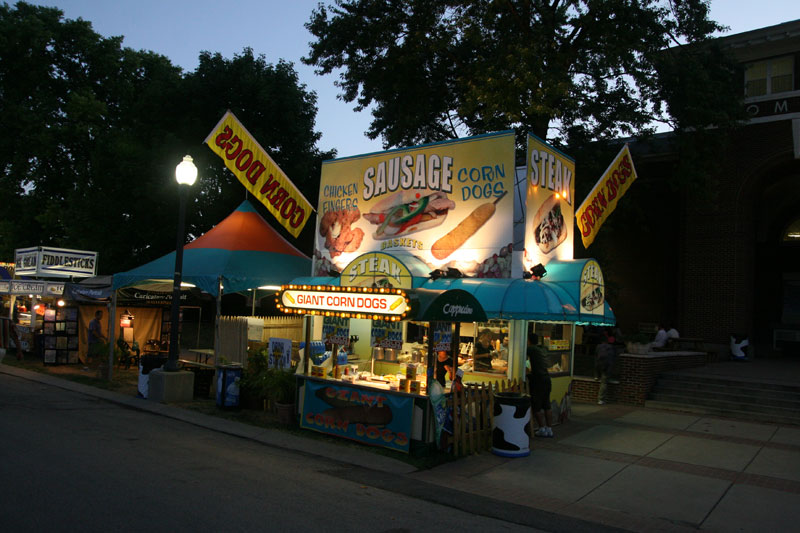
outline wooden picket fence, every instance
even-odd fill
[[[524,392],[524,382],[518,379],[498,381],[494,383],[466,384],[460,393],[453,392],[448,398],[447,407],[453,414],[453,424],[452,451],[455,456],[474,454],[490,449],[492,444],[492,431],[494,407],[494,392]]]
[[[247,340],[248,336],[247,331],[248,325],[246,317],[230,316],[221,316],[219,325],[219,357],[229,363],[240,363],[246,367],[247,363]]]

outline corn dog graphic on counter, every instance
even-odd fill
[[[462,221],[445,235],[437,240],[433,245],[431,249],[432,254],[436,259],[441,260],[446,258],[459,248],[487,222],[494,214],[496,210],[496,204],[508,193],[506,191],[492,202],[488,202],[480,205],[476,208]]]

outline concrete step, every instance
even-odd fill
[[[701,398],[689,396],[679,393],[672,394],[660,393],[652,393],[649,399],[673,403],[681,403],[689,405],[698,405],[706,407],[757,413],[777,412],[782,414],[793,415],[800,412],[796,407],[781,406],[744,401],[740,399],[732,400],[727,400],[707,397]]]
[[[646,406],[667,409],[734,417],[741,417],[800,425],[800,387],[790,384],[762,383],[755,380],[725,377],[693,375],[678,372],[661,374],[658,378],[646,401]]]
[[[800,411],[800,394],[794,394],[782,392],[764,391],[734,387],[729,388],[716,386],[702,387],[687,386],[681,383],[671,381],[663,383],[659,381],[652,389],[650,395],[652,397],[659,394],[678,395],[699,400],[709,399],[758,405],[791,408]]]
[[[765,391],[773,391],[792,392],[800,394],[800,384],[769,382],[763,382],[756,379],[750,379],[715,376],[710,376],[694,374],[674,372],[669,372],[658,375],[658,380],[676,380],[685,383],[700,383],[705,385],[734,386],[744,388],[754,388]]]
[[[790,414],[775,412],[759,412],[755,413],[748,411],[744,411],[693,404],[656,400],[646,400],[645,407],[649,408],[660,409],[689,413],[724,417],[748,420],[756,422],[769,422],[779,424],[787,424],[800,426],[800,416]]]

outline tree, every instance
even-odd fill
[[[256,56],[249,47],[230,59],[223,58],[219,53],[201,52],[198,69],[184,77],[184,89],[188,106],[183,116],[191,117],[185,132],[186,137],[200,143],[229,108],[312,204],[316,205],[322,160],[333,158],[336,152],[322,152],[315,146],[322,135],[314,130],[316,114],[316,94],[307,90],[291,63],[281,60],[275,64],[269,63],[264,55]],[[245,196],[245,190],[220,159],[207,148],[198,151],[197,163],[204,180],[197,184],[194,228],[198,231],[216,223],[229,213],[232,205],[238,204]],[[314,222],[310,219],[299,238],[299,247],[310,255],[313,247]],[[255,199],[254,204],[271,223],[275,218]],[[277,229],[293,240],[282,228],[276,225]]]
[[[0,6],[0,123],[8,140],[0,148],[0,188],[5,208],[0,215],[0,252],[6,257],[13,256],[13,248],[42,244],[99,251],[101,270],[129,263],[148,249],[153,227],[165,226],[167,196],[159,182],[162,172],[159,155],[170,145],[159,132],[167,131],[171,119],[156,102],[173,99],[180,81],[180,69],[171,65],[165,57],[121,47],[121,37],[104,38],[94,32],[89,23],[80,19],[64,21],[62,11],[18,2],[13,9],[6,4]]]
[[[378,0],[337,0],[335,5],[317,7],[306,26],[316,39],[303,61],[324,75],[341,69],[339,84],[344,100],[357,103],[357,111],[375,105],[368,137],[381,138],[387,147],[436,141],[516,127],[521,141],[527,131],[565,144],[617,137],[651,131],[655,121],[682,128],[729,124],[739,111],[733,65],[718,52],[709,36],[723,27],[709,20],[707,2],[700,0],[410,0],[390,2]],[[703,105],[710,98],[715,107]],[[696,105],[698,92],[704,95]]]
[[[14,249],[39,244],[99,251],[99,270],[106,274],[131,268],[174,250],[177,212],[177,185],[174,178],[175,167],[186,152],[195,157],[201,176],[191,195],[193,205],[187,212],[187,236],[199,236],[231,212],[245,196],[245,191],[219,158],[201,143],[227,109],[231,109],[313,203],[322,159],[334,156],[314,148],[321,134],[313,131],[316,112],[316,95],[304,89],[291,63],[270,64],[247,49],[230,60],[204,51],[197,71],[185,75],[164,56],[122,47],[122,37],[103,38],[84,20],[64,20],[61,10],[22,3],[0,5],[0,120],[6,141],[0,148],[0,257],[12,258]],[[302,235],[309,244],[298,246],[310,254],[313,221]]]

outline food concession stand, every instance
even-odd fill
[[[573,260],[574,161],[535,136],[528,136],[528,168],[514,168],[514,131],[498,133],[323,162],[312,276],[294,279],[277,294],[277,306],[285,313],[306,316],[306,350],[298,373],[298,413],[302,427],[408,453],[412,443],[430,445],[436,432],[428,386],[437,376],[437,363],[448,358],[464,373],[464,383],[524,378],[528,331],[531,327],[549,353],[556,416],[566,417],[578,324],[613,325],[599,264],[591,259]],[[520,251],[508,243],[524,241],[524,249]]]

